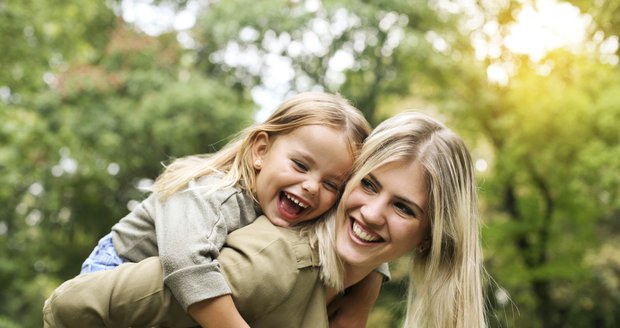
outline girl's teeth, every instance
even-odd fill
[[[304,209],[308,206],[299,200],[293,197],[287,193],[285,193],[286,198],[288,199],[302,208],[304,208]]]
[[[361,239],[368,242],[373,242],[378,240],[379,239],[371,235],[361,228],[357,222],[353,222],[353,231],[356,236]]]

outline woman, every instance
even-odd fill
[[[479,222],[475,179],[471,157],[462,140],[443,125],[424,115],[415,113],[402,113],[385,121],[375,129],[365,143],[355,166],[355,172],[344,193],[336,216],[336,247],[331,246],[329,238],[321,240],[321,248],[335,248],[345,267],[346,276],[353,281],[363,276],[379,263],[391,261],[414,249],[410,274],[407,312],[405,327],[486,327],[482,286],[482,255],[479,237]],[[316,224],[319,230],[329,231],[329,222]],[[317,237],[326,233],[318,232]]]
[[[335,215],[298,230],[279,228],[264,224],[264,219],[237,231],[237,238],[255,236],[256,245],[246,249],[234,247],[244,244],[231,234],[227,256],[223,251],[218,260],[230,262],[222,267],[233,267],[236,262],[240,269],[230,272],[229,283],[234,289],[237,283],[245,287],[233,291],[233,297],[241,313],[252,326],[322,327],[328,325],[328,303],[330,315],[339,312],[338,299],[352,296],[345,294],[337,295],[340,289],[356,283],[368,276],[379,264],[397,259],[413,250],[406,321],[405,327],[482,327],[486,326],[483,308],[481,256],[474,175],[470,155],[461,139],[440,123],[422,114],[409,112],[397,115],[381,123],[366,140],[355,167],[356,172],[348,183]],[[136,314],[153,319],[144,325],[193,325],[163,286],[159,261],[154,260],[115,270],[112,287],[120,292],[110,294],[108,307],[80,306],[79,302],[51,295],[44,310],[46,322],[57,320],[68,313],[78,312],[96,320],[106,320],[118,315],[114,325],[137,325]],[[150,284],[137,292],[122,289],[146,275]],[[91,280],[89,292],[77,284],[64,287],[85,295],[98,289]],[[266,244],[277,245],[261,258],[255,249],[265,248]],[[123,294],[133,294],[128,303],[117,302]],[[74,305],[56,306],[63,299]],[[323,294],[323,282],[331,288]],[[294,309],[304,309],[296,314],[289,312]],[[312,286],[299,291],[298,286]],[[121,271],[126,279],[119,279]]]

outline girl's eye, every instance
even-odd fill
[[[301,171],[304,172],[308,171],[308,167],[302,162],[297,160],[293,160],[293,162],[296,168]]]
[[[369,192],[376,192],[376,188],[372,181],[371,180],[367,178],[363,178],[360,183],[363,189]]]
[[[333,182],[331,182],[327,181],[329,182],[324,182],[325,188],[330,191],[337,192],[338,192],[340,188],[338,184]]]
[[[396,202],[394,205],[394,206],[398,212],[399,212],[406,216],[411,217],[416,217],[416,215],[414,211],[407,205],[404,203],[400,202]]]

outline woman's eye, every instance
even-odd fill
[[[366,178],[363,178],[360,183],[363,189],[370,192],[376,192],[376,189],[373,183],[370,179]]]
[[[296,168],[301,171],[304,172],[308,171],[308,169],[306,165],[302,162],[297,160],[293,160],[293,162]]]
[[[398,202],[394,204],[394,205],[398,212],[402,213],[404,215],[411,217],[416,217],[416,215],[415,213],[410,207],[403,203],[399,202]]]

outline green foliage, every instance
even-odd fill
[[[493,175],[485,178],[483,198],[490,205],[487,212],[489,225],[485,232],[491,252],[490,269],[505,288],[510,291],[514,301],[521,310],[533,311],[539,319],[534,320],[528,315],[515,319],[516,326],[528,325],[545,327],[564,326],[569,322],[578,326],[615,326],[616,313],[608,310],[618,305],[618,299],[609,295],[603,302],[607,306],[592,308],[592,300],[597,298],[594,291],[581,288],[597,271],[585,261],[588,251],[605,245],[606,239],[600,239],[598,228],[607,215],[617,216],[611,208],[617,208],[617,204],[610,204],[607,195],[617,195],[619,179],[615,170],[620,162],[616,154],[620,134],[608,124],[610,119],[618,122],[619,107],[611,104],[620,100],[617,96],[610,100],[609,92],[616,92],[618,75],[609,74],[611,68],[571,54],[558,52],[548,56],[555,63],[554,68],[548,75],[542,76],[531,70],[523,68],[514,76],[510,86],[498,101],[496,108],[505,108],[495,114],[495,127],[481,115],[479,125],[491,127],[492,134],[486,137],[494,143]],[[607,119],[602,124],[601,115]],[[590,165],[594,160],[598,165]]]
[[[216,3],[210,6],[199,19],[193,36],[204,48],[196,63],[208,75],[236,88],[271,87],[273,76],[266,71],[266,66],[278,60],[282,67],[290,66],[291,76],[283,81],[287,90],[300,91],[317,88],[340,93],[353,100],[372,123],[382,120],[375,116],[381,99],[394,95],[401,96],[408,93],[413,80],[418,77],[424,84],[423,74],[410,75],[414,71],[427,72],[427,60],[432,57],[432,51],[424,36],[431,28],[442,28],[436,13],[423,1],[385,1],[375,2],[353,1],[326,1],[315,9],[307,10],[305,3],[276,0],[261,2],[261,6],[256,6],[250,1],[238,0]],[[345,54],[351,57],[350,67],[339,67],[335,64]],[[242,61],[247,57],[253,60]]]
[[[569,2],[579,7],[582,11],[590,14],[596,22],[599,27],[608,35],[616,35],[620,34],[620,1],[616,0],[611,0],[595,1],[595,2],[584,0],[570,0]]]
[[[273,0],[257,3],[245,0],[211,2],[190,32],[196,44],[194,48],[180,48],[173,33],[150,38],[121,22],[106,4],[71,0],[50,4],[40,1],[10,1],[0,4],[0,43],[5,50],[0,58],[0,170],[0,256],[7,260],[0,262],[0,327],[39,327],[43,299],[64,280],[73,276],[96,242],[127,210],[127,203],[145,196],[136,188],[160,174],[163,162],[188,154],[212,152],[252,121],[253,105],[247,97],[258,89],[275,88],[279,94],[316,88],[337,91],[350,98],[375,123],[396,112],[414,107],[438,116],[464,136],[476,160],[485,160],[490,168],[479,173],[486,266],[496,283],[487,285],[491,327],[615,327],[620,321],[619,269],[620,161],[620,76],[616,66],[600,63],[596,53],[552,52],[537,64],[524,57],[503,51],[496,59],[478,60],[460,13],[438,10],[436,2],[330,0],[309,11],[304,2]],[[392,281],[386,284],[369,322],[370,327],[399,327],[405,310],[407,260],[392,263]],[[597,2],[572,1],[591,14],[607,34],[616,33],[617,0]],[[509,24],[520,3],[510,2],[499,5],[480,4],[480,18]],[[510,61],[515,69],[507,85],[490,84],[486,76],[489,63]],[[347,52],[349,63],[339,68],[331,64]],[[266,68],[274,61],[286,70],[270,73]],[[285,86],[273,86],[273,78],[282,78]],[[183,6],[186,1],[161,1]]]
[[[116,18],[113,12],[106,6],[105,2],[95,2],[75,0],[50,2],[39,0],[22,1],[8,0],[0,4],[0,42],[3,46],[3,53],[0,57],[0,86],[9,86],[13,93],[36,92],[44,87],[44,73],[64,67],[70,62],[75,61],[81,62],[96,59],[102,52],[101,46],[105,45],[108,33]]]
[[[1,212],[0,254],[6,259],[0,267],[0,280],[5,287],[0,294],[1,318],[8,327],[12,324],[27,327],[40,326],[42,302],[60,282],[77,274],[81,263],[102,235],[128,211],[126,205],[132,200],[139,200],[145,196],[136,189],[143,179],[154,179],[161,171],[161,163],[176,157],[213,151],[222,146],[228,137],[252,122],[253,106],[233,91],[218,83],[188,73],[180,61],[184,52],[167,35],[156,39],[132,31],[121,25],[110,35],[106,53],[99,53],[97,62],[85,63],[79,62],[58,73],[56,87],[38,93],[22,101],[22,105],[3,104],[0,113],[0,170],[5,181],[0,191]]]

